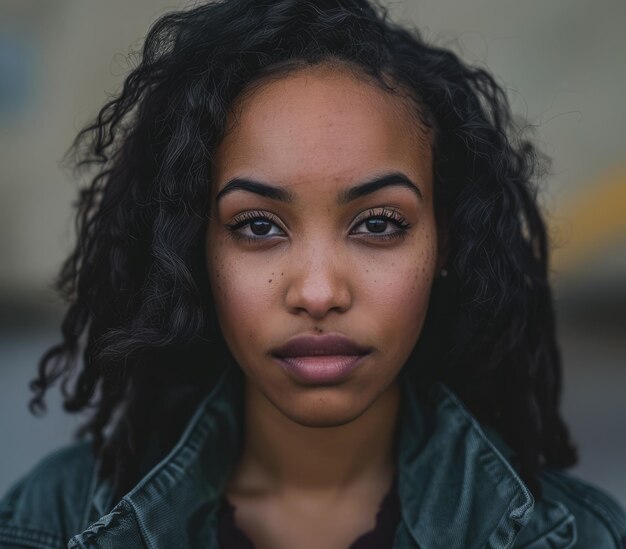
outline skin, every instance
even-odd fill
[[[213,156],[212,216],[207,228],[206,247],[207,267],[220,328],[233,357],[246,375],[244,452],[228,484],[225,494],[236,507],[236,522],[258,547],[347,548],[358,536],[374,527],[376,513],[394,475],[394,444],[400,399],[397,375],[417,341],[426,315],[432,282],[446,260],[433,206],[432,156],[429,135],[419,125],[414,106],[339,67],[321,65],[264,83],[238,101],[229,131]],[[372,350],[360,366],[339,384],[311,385],[299,383],[279,365],[269,352],[295,335],[337,332]],[[384,172],[402,172],[419,190],[419,194],[405,186],[391,185],[346,204],[338,204],[338,193]],[[244,177],[289,190],[294,201],[286,204],[242,189],[227,192],[216,202],[217,195],[234,177]],[[372,229],[384,209],[399,213],[409,225],[399,238],[379,239]],[[250,221],[233,229],[245,211],[267,217],[272,223],[253,222],[268,234],[254,235]],[[400,230],[393,221],[382,222],[386,236]],[[245,236],[261,238],[250,243]]]

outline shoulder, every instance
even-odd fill
[[[538,476],[541,486],[541,496],[535,502],[533,511],[529,523],[521,530],[514,547],[523,548],[558,547],[573,547],[605,549],[621,549],[626,547],[626,515],[615,499],[603,490],[564,471],[551,469],[543,469]]]
[[[552,469],[544,469],[539,476],[543,491],[542,499],[557,500],[565,506],[575,518],[578,546],[585,547],[612,547],[621,548],[626,547],[626,514],[624,510],[614,498],[605,491],[566,472]]]
[[[80,530],[89,506],[87,504],[94,479],[95,460],[88,442],[79,442],[60,449],[43,458],[39,463],[13,485],[0,501],[0,548],[15,547],[51,548],[65,547],[70,536]]]
[[[542,547],[573,547],[607,549],[626,549],[626,513],[617,501],[606,491],[569,473],[558,469],[542,468],[538,476],[541,487],[541,497],[536,500],[530,520],[520,533],[516,541],[515,547],[537,548]],[[483,429],[490,441],[500,452],[507,461],[512,462],[515,454],[494,429],[484,426]]]

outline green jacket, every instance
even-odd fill
[[[537,502],[509,463],[512,454],[495,432],[481,426],[454,394],[445,385],[436,385],[431,392],[433,405],[419,402],[403,381],[402,422],[398,445],[398,485],[402,518],[396,532],[393,549],[476,548],[626,548],[626,518],[622,509],[605,493],[556,470],[545,470],[540,477],[544,494]],[[118,502],[112,501],[111,485],[97,480],[97,466],[87,443],[76,444],[47,457],[9,491],[0,504],[0,548],[23,548],[52,549],[63,548],[189,548],[216,549],[217,512],[219,501],[242,438],[240,411],[242,375],[238,368],[230,367],[197,410],[175,448]]]

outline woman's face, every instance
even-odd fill
[[[400,99],[355,78],[344,70],[316,67],[265,84],[238,103],[239,119],[214,154],[211,218],[207,230],[206,259],[217,314],[224,339],[252,388],[291,420],[306,426],[338,426],[359,417],[393,382],[416,343],[424,321],[433,279],[441,263],[433,204],[432,156],[428,136],[419,130],[414,110]],[[331,336],[344,336],[355,345],[346,344]]]

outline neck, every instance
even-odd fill
[[[395,471],[395,437],[400,401],[400,390],[397,381],[393,382],[359,417],[343,425],[320,428],[304,426],[289,419],[246,379],[245,388],[245,427],[242,457],[230,481],[232,491],[275,493],[296,492],[338,494],[358,485],[389,486]]]

